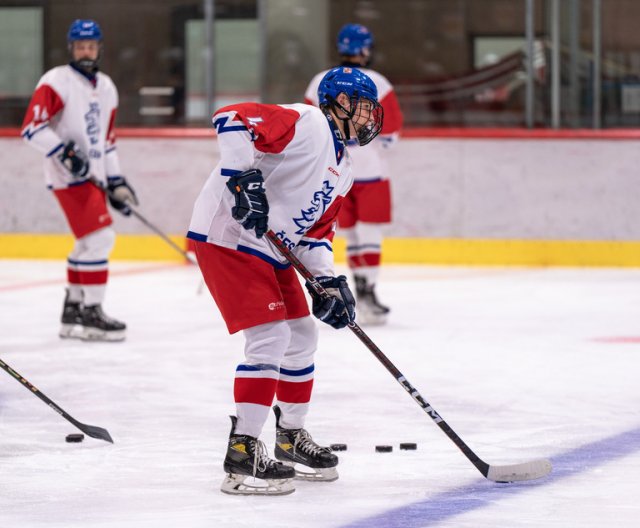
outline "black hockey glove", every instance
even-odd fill
[[[336,277],[322,276],[316,277],[316,281],[330,294],[330,297],[323,297],[318,294],[308,282],[305,284],[312,298],[312,309],[314,316],[323,322],[337,329],[343,328],[355,320],[355,300],[353,295],[348,286],[346,277],[343,275]]]
[[[62,153],[58,157],[58,158],[64,166],[74,178],[80,179],[87,176],[89,169],[89,161],[86,155],[78,149],[77,149],[74,141],[69,141],[64,147]]]
[[[111,206],[125,216],[129,216],[131,213],[131,209],[128,204],[138,205],[138,200],[135,192],[124,176],[109,176],[107,179],[107,195]]]
[[[260,238],[265,234],[268,229],[268,217],[269,207],[264,186],[264,181],[261,171],[257,169],[252,169],[229,178],[227,186],[234,196],[235,200],[235,205],[232,209],[232,216],[236,220],[247,230],[255,229],[256,237]]]

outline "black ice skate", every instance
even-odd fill
[[[295,475],[294,469],[268,457],[264,443],[249,435],[235,435],[235,429],[237,421],[236,416],[231,416],[232,425],[223,469],[228,473],[221,486],[221,491],[228,494],[249,495],[283,495],[296,491],[291,482]]]
[[[61,319],[61,328],[59,334],[60,338],[81,338],[83,333],[82,324],[82,306],[80,302],[73,302],[69,301],[69,290],[66,290],[66,292]]]
[[[379,302],[375,293],[375,286],[369,283],[365,277],[354,275],[356,286],[357,312],[357,323],[363,325],[381,325],[386,323],[387,317],[390,310],[387,306],[383,305]]]
[[[339,459],[328,447],[322,447],[315,443],[309,433],[304,429],[285,429],[280,426],[281,409],[276,405],[273,409],[276,416],[276,438],[275,457],[292,467],[298,464],[296,468],[296,478],[301,480],[318,481],[334,481],[338,479],[338,473],[336,469]],[[300,466],[310,469],[311,471],[304,471]]]
[[[85,307],[82,311],[82,320],[83,330],[82,339],[89,341],[121,341],[125,339],[126,325],[123,323],[105,315],[100,304]]]

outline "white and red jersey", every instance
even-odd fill
[[[196,201],[188,234],[189,238],[253,254],[280,268],[288,267],[287,261],[272,247],[265,237],[258,239],[253,230],[247,231],[232,217],[231,212],[236,200],[226,185],[229,177],[252,168],[261,170],[269,206],[269,226],[315,275],[334,275],[332,245],[337,215],[341,201],[352,186],[351,162],[335,125],[318,109],[306,104],[272,105],[253,103],[242,103],[220,109],[213,115],[213,123],[218,135],[221,159],[209,177]]]
[[[83,153],[88,156],[90,163],[90,174],[102,181],[108,176],[121,175],[119,162],[115,147],[114,123],[118,100],[117,89],[109,76],[99,71],[93,80],[70,65],[55,67],[45,73],[39,81],[32,97],[24,120],[21,134],[27,143],[45,155],[44,169],[46,181],[50,188],[61,189],[78,182],[62,165],[58,159],[64,145],[72,140]]]
[[[355,139],[348,142],[348,148],[353,160],[354,181],[359,182],[372,182],[388,178],[386,163],[385,149],[391,146],[396,142],[403,124],[403,117],[393,86],[383,75],[373,70],[361,67],[354,64],[361,72],[370,77],[376,86],[378,93],[378,100],[384,110],[384,119],[382,131],[373,141],[364,147],[360,147]],[[317,91],[321,80],[329,70],[326,70],[317,74],[311,81],[305,93],[305,103],[319,106]]]

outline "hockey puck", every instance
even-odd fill
[[[392,452],[393,448],[392,446],[388,445],[378,445],[376,446],[375,447],[375,451],[383,453],[384,452]]]
[[[400,443],[399,447],[401,451],[402,450],[416,450],[417,448],[417,444],[415,443]]]
[[[346,451],[347,449],[347,444],[344,444],[338,443],[336,444],[332,444],[330,445],[330,449],[333,451]]]
[[[79,433],[77,434],[70,434],[66,436],[65,440],[69,443],[77,443],[82,442],[84,438],[84,434]]]

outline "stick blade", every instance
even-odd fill
[[[538,479],[547,476],[552,470],[552,465],[550,460],[546,459],[541,459],[512,465],[501,465],[503,466],[490,465],[486,478],[495,482],[506,483],[520,481],[525,481]]]
[[[77,424],[78,428],[90,437],[103,440],[112,443],[114,443],[112,438],[107,430],[103,428],[95,426],[83,424]]]

